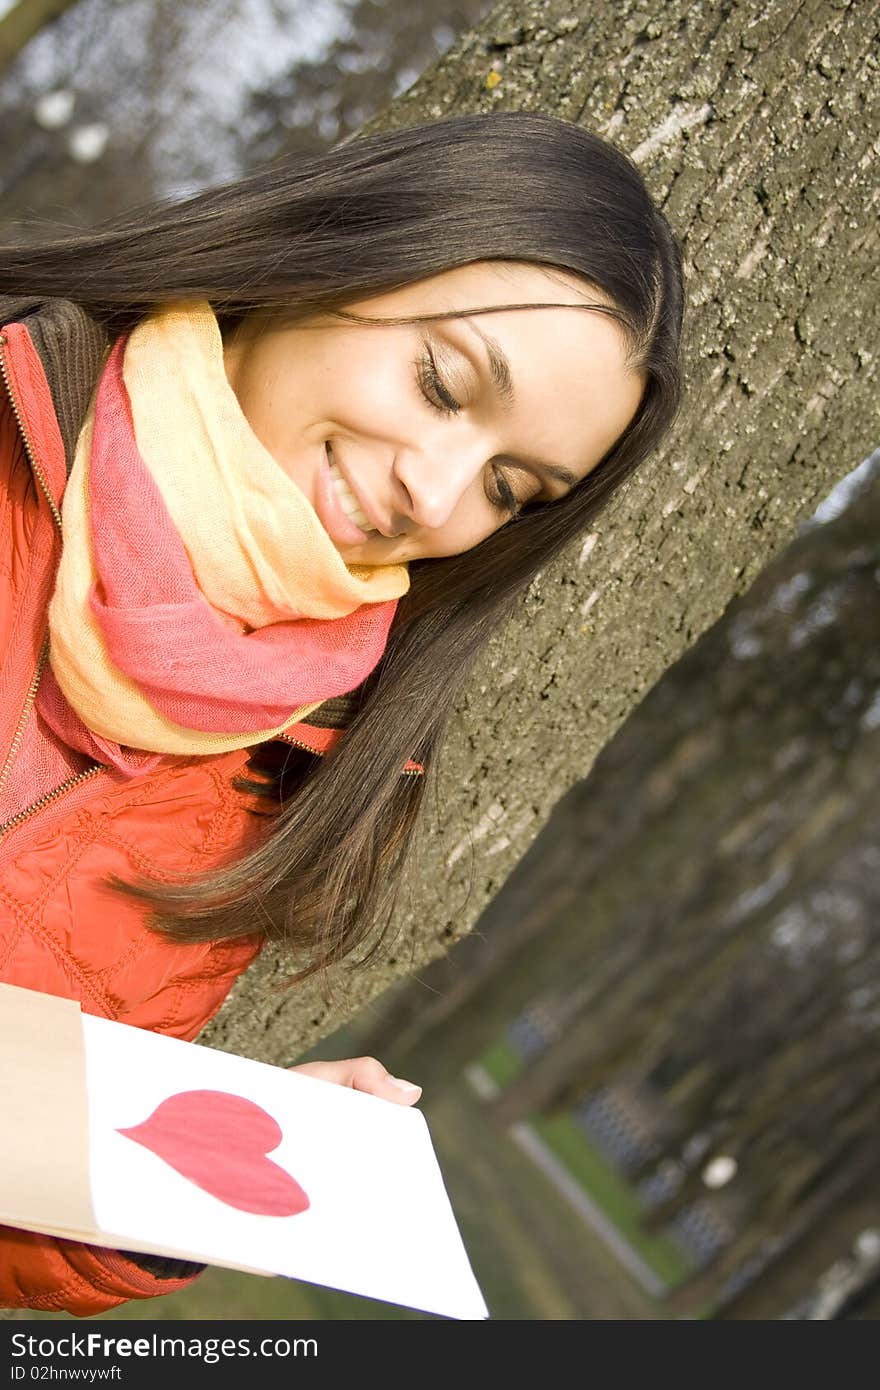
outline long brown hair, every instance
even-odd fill
[[[466,263],[490,260],[527,262],[570,272],[607,295],[612,307],[592,306],[616,318],[626,337],[629,367],[647,382],[635,418],[597,466],[564,499],[531,506],[466,554],[411,563],[411,588],[400,602],[384,656],[359,693],[358,710],[334,753],[321,759],[263,746],[253,752],[251,785],[275,811],[259,846],[220,871],[178,884],[115,884],[152,905],[154,928],[178,942],[238,938],[259,932],[292,946],[299,980],[365,946],[362,961],[373,955],[389,925],[426,778],[400,774],[406,759],[416,758],[430,768],[464,678],[536,573],[584,530],[624,479],[658,446],[678,412],[681,395],[682,267],[679,246],[633,163],[622,151],[574,124],[525,112],[451,118],[355,139],[322,154],[272,165],[227,187],[137,212],[92,232],[3,249],[0,290],[75,299],[112,333],[122,332],[162,302],[208,299],[226,329],[254,310],[272,310],[292,321],[330,312]]]

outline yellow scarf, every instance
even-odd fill
[[[305,496],[253,433],[226,378],[220,330],[209,304],[178,304],[145,319],[117,349],[117,383],[114,396],[111,355],[81,432],[62,506],[63,549],[49,614],[51,667],[63,695],[89,730],[125,746],[173,754],[209,754],[243,747],[275,736],[332,695],[339,694],[339,666],[350,659],[345,650],[327,662],[328,689],[296,707],[276,727],[241,730],[241,719],[224,727],[221,712],[191,728],[168,717],[154,684],[140,683],[111,660],[105,638],[110,629],[91,600],[105,588],[114,565],[122,581],[141,578],[135,547],[144,547],[145,566],[152,558],[147,523],[182,541],[195,590],[242,652],[240,639],[255,631],[265,646],[269,638],[294,644],[279,648],[279,663],[311,625],[298,620],[343,620],[337,630],[358,635],[347,644],[357,648],[364,678],[381,653],[394,605],[410,584],[406,566],[346,566]],[[133,515],[131,465],[120,458],[138,458],[154,481],[164,511]],[[103,500],[97,510],[91,505],[90,470],[100,468]],[[149,613],[141,601],[120,611],[126,621]],[[96,565],[93,526],[100,527],[104,572]],[[117,502],[110,474],[129,468]],[[133,428],[133,455],[112,444]],[[192,648],[168,652],[169,663],[186,664]],[[157,602],[156,615],[167,619],[171,605]],[[180,607],[202,620],[198,602]],[[384,614],[383,636],[377,638],[377,617]],[[359,649],[361,631],[371,634]]]

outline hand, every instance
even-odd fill
[[[386,1068],[376,1059],[368,1056],[331,1062],[327,1061],[318,1061],[301,1064],[290,1069],[316,1078],[371,1094],[400,1105],[413,1105],[421,1096],[421,1086],[390,1076]]]

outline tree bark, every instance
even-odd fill
[[[505,0],[370,125],[378,129],[458,113],[520,108],[549,112],[579,122],[630,153],[684,245],[689,308],[686,323],[686,407],[671,438],[598,520],[592,535],[540,574],[510,625],[497,635],[461,698],[443,760],[440,787],[398,920],[395,950],[370,968],[339,970],[332,1004],[325,1003],[317,982],[284,992],[285,960],[268,949],[237,986],[200,1041],[275,1063],[290,1063],[401,977],[443,954],[468,932],[570,786],[587,775],[598,753],[655,682],[749,585],[833,486],[878,444],[876,408],[880,303],[870,287],[878,250],[876,9],[864,0],[751,0],[698,7],[685,0],[627,0],[602,8],[581,0]]]
[[[0,20],[0,69],[10,62],[30,39],[74,4],[77,0],[19,0]]]

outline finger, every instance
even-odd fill
[[[342,1061],[315,1061],[296,1065],[288,1069],[321,1080],[351,1087],[353,1076],[353,1061],[349,1060]]]
[[[399,1078],[393,1077],[379,1061],[371,1056],[330,1062],[320,1061],[301,1064],[291,1069],[317,1078],[389,1100],[397,1104],[412,1105],[421,1096],[421,1087]]]
[[[354,1089],[368,1093],[401,1105],[413,1105],[421,1095],[421,1087],[406,1080],[391,1075],[383,1065],[372,1057],[355,1059],[354,1065],[355,1069],[352,1084]]]

